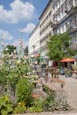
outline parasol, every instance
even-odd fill
[[[74,62],[76,60],[73,58],[65,58],[61,60],[59,61],[61,62]]]

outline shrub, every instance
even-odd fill
[[[43,110],[43,100],[41,99],[35,99],[32,107],[28,108],[28,112],[42,112]]]
[[[21,101],[26,102],[27,106],[29,106],[31,104],[32,100],[33,99],[31,93],[32,95],[32,91],[33,87],[31,83],[27,80],[25,78],[21,78],[18,82],[18,83],[16,87],[17,97],[17,101],[19,102],[23,102]]]
[[[59,92],[56,94],[55,101],[55,110],[60,111],[66,111],[70,109],[68,104],[67,101],[66,96],[65,98],[65,93],[61,92]]]
[[[56,94],[54,95],[50,94],[52,95],[48,95],[48,96],[44,102],[43,107],[44,111],[56,111],[54,110],[61,111],[65,111],[69,110],[69,104],[68,106],[67,101],[64,95],[65,94],[60,94],[60,91],[58,95]]]
[[[0,115],[7,115],[13,113],[13,106],[10,101],[8,96],[4,96],[0,97]]]
[[[24,102],[19,102],[15,108],[14,113],[14,114],[21,113],[25,113],[26,111],[26,107]]]
[[[43,91],[47,93],[47,94],[52,96],[53,98],[55,96],[55,92],[49,89],[48,87],[44,86],[43,87]]]
[[[44,100],[43,107],[44,111],[53,111],[54,109],[54,105],[55,101],[53,95],[47,95],[49,96],[45,99],[47,100]]]

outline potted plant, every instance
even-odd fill
[[[66,68],[65,71],[65,76],[67,77],[71,77],[72,75],[72,70],[68,68]]]

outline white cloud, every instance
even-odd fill
[[[0,29],[0,38],[2,38],[2,37],[6,40],[12,40],[13,38],[13,37],[8,31]]]
[[[10,3],[9,7],[10,5],[10,10],[5,9],[3,5],[0,5],[0,22],[12,23],[16,23],[22,20],[27,20],[32,18],[33,16],[33,15],[35,8],[36,7],[32,6],[34,5],[28,2],[24,2],[21,0],[15,0],[11,3]]]
[[[34,30],[35,26],[36,25],[32,23],[28,23],[26,27],[22,29],[19,30],[21,31],[19,32],[30,33]]]

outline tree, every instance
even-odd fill
[[[69,47],[70,46],[70,42],[68,42],[72,39],[71,38],[68,33],[64,33],[62,34],[54,35],[50,37],[49,41],[47,42],[48,50],[48,55],[50,59],[54,61],[58,61],[65,57],[71,56],[74,55],[75,51],[74,53],[74,50]]]
[[[10,54],[14,52],[14,50],[16,50],[16,46],[11,45],[7,45],[3,52],[5,54],[9,53]],[[16,52],[16,53],[17,53],[18,52]]]

